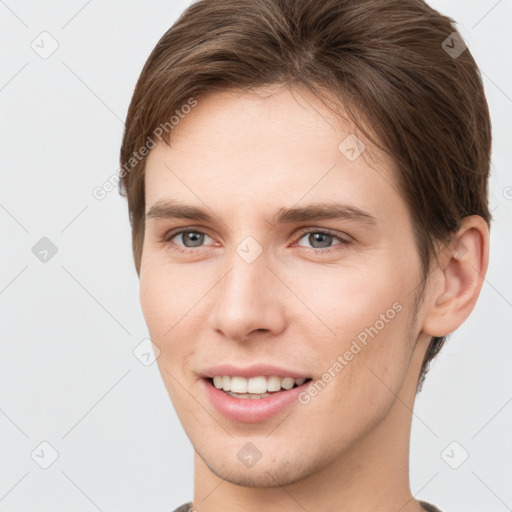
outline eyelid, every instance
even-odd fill
[[[215,238],[202,228],[197,228],[193,226],[184,226],[182,227],[173,229],[167,232],[162,236],[161,241],[168,244],[173,242],[170,241],[178,235],[189,232],[191,232],[203,234],[213,239]],[[179,247],[183,247],[184,250],[191,251],[202,248],[203,246],[189,248],[189,247],[182,246],[178,244],[174,244]]]
[[[294,234],[295,239],[298,235],[301,239],[305,234],[314,233],[321,233],[329,235],[337,238],[343,242],[347,243],[354,242],[354,239],[349,235],[345,233],[341,233],[327,228],[321,228],[312,226],[314,227],[309,227],[303,228]]]
[[[209,234],[208,229],[202,226],[188,225],[183,225],[185,226],[181,226],[174,228],[173,228],[165,232],[164,236],[167,237],[172,236],[181,232],[185,231],[189,231],[198,232],[210,235]]]

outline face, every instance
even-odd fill
[[[147,216],[140,274],[140,301],[152,340],[161,352],[157,360],[161,374],[181,422],[199,457],[217,476],[250,487],[283,485],[295,482],[348,456],[362,438],[375,431],[388,415],[407,376],[418,333],[412,323],[414,298],[420,278],[420,262],[407,206],[398,193],[391,162],[377,153],[361,135],[365,149],[354,140],[355,129],[332,113],[307,90],[277,88],[248,93],[225,91],[204,96],[172,132],[171,146],[160,142],[148,156],[145,179]]]

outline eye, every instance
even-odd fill
[[[344,246],[350,244],[350,240],[342,238],[328,231],[320,230],[311,230],[302,233],[297,245],[305,247],[299,242],[305,238],[310,245],[311,243],[311,247],[315,252],[326,253],[334,250],[343,249],[343,247],[335,247],[338,246]],[[333,246],[332,243],[336,238],[340,243]]]
[[[189,229],[182,229],[177,231],[171,232],[164,236],[164,242],[171,242],[172,244],[185,249],[193,249],[197,247],[201,247],[205,241],[205,237],[212,239],[207,234],[199,230]],[[182,242],[181,244],[172,240],[174,239],[178,240]],[[184,250],[177,248],[178,251],[184,252]]]
[[[311,230],[303,231],[296,245],[308,248],[308,246],[300,243],[304,238],[310,244],[309,249],[316,253],[324,254],[336,250],[341,250],[347,245],[351,243],[349,236],[345,239],[326,230]],[[201,230],[190,228],[183,228],[165,234],[162,240],[165,244],[170,245],[171,249],[180,252],[189,252],[204,245],[208,238],[213,241],[214,239]],[[340,243],[332,245],[334,240],[338,240]]]

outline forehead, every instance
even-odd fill
[[[274,209],[299,202],[338,200],[371,208],[377,216],[385,204],[391,207],[401,201],[396,185],[392,162],[361,135],[353,124],[335,114],[306,88],[268,87],[249,92],[230,90],[210,93],[198,99],[197,105],[174,126],[170,135],[170,146],[160,141],[150,154],[146,163],[146,209],[159,200],[167,198],[184,199],[195,204],[202,202],[233,210],[248,208]]]

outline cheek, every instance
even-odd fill
[[[184,340],[187,333],[183,328],[187,320],[186,313],[186,302],[175,279],[163,278],[168,274],[154,269],[158,267],[148,265],[141,273],[139,295],[141,307],[152,342],[158,347],[160,353],[156,361],[163,381],[172,402],[181,414],[189,414],[191,406],[190,396],[184,392],[179,383],[184,382],[183,369],[193,353],[190,343],[179,343],[178,340]]]
[[[194,357],[195,349],[194,341],[201,335],[200,330],[204,322],[198,320],[197,316],[200,312],[200,301],[207,290],[197,285],[197,272],[182,272],[146,261],[141,272],[139,291],[139,298],[144,318],[152,341],[159,348],[160,352],[157,362],[163,377],[170,392],[175,386],[173,376],[182,382],[184,373],[189,367],[189,360]]]
[[[389,259],[385,267],[376,257],[375,261],[362,264],[336,268],[327,267],[319,268],[314,271],[297,272],[286,277],[288,281],[294,283],[294,292],[317,318],[316,327],[324,325],[327,339],[335,335],[341,339],[355,336],[377,322],[377,331],[391,330],[387,327],[405,314],[401,311],[406,309],[405,301],[411,288],[410,273],[402,266],[389,264]],[[293,303],[292,297],[289,304]]]
[[[171,339],[174,330],[179,328],[179,323],[182,318],[186,320],[185,316],[199,300],[202,295],[192,272],[185,272],[175,267],[162,265],[162,263],[148,257],[142,264],[139,289],[139,298],[143,314],[149,329],[157,338],[165,337]]]
[[[157,276],[152,272],[142,271],[141,274],[139,289],[139,299],[144,317],[152,338],[157,337],[162,332],[164,328],[163,324],[168,320],[168,297],[165,296],[165,287],[161,280],[156,279]]]
[[[353,305],[345,313],[340,315],[336,330],[336,336],[326,341],[320,366],[327,372],[343,376],[337,384],[348,387],[357,394],[367,395],[386,384],[393,389],[398,388],[407,370],[413,346],[409,338],[407,308],[400,301],[383,301],[382,308],[370,302],[360,302],[362,309],[356,310]]]
[[[179,320],[180,316],[179,294],[173,286],[171,291],[171,285],[168,279],[164,279],[161,274],[153,269],[141,272],[139,296],[142,311],[152,341],[160,351],[157,361],[162,377],[172,397],[174,385],[172,377],[176,372],[174,368],[175,361],[182,360],[183,356],[180,352],[184,346],[173,342],[180,327]]]
[[[413,269],[388,263],[382,264],[376,259],[374,265],[357,268],[344,269],[337,272],[325,267],[323,276],[316,272],[314,277],[304,274],[297,289],[297,295],[305,298],[308,306],[318,317],[308,324],[296,314],[297,323],[309,333],[302,337],[309,342],[308,353],[314,354],[319,371],[337,374],[335,387],[342,386],[350,389],[351,394],[368,395],[382,387],[385,392],[384,380],[393,390],[400,384],[407,370],[414,343],[410,336],[409,323],[413,305],[413,295],[411,291]]]
[[[407,335],[408,322],[406,309],[405,307],[386,323],[374,315],[361,312],[356,322],[350,317],[343,324],[351,328],[345,331],[340,327],[337,331],[337,336],[320,351],[317,345],[316,352],[321,361],[319,365],[323,372],[319,385],[318,398],[312,396],[309,400],[317,418],[327,417],[332,419],[331,425],[327,426],[333,436],[346,437],[345,441],[350,442],[353,435],[362,436],[386,416],[396,400],[407,374],[410,357],[409,341]],[[347,422],[351,423],[339,428],[340,422]],[[304,397],[304,402],[308,401],[308,397]]]

